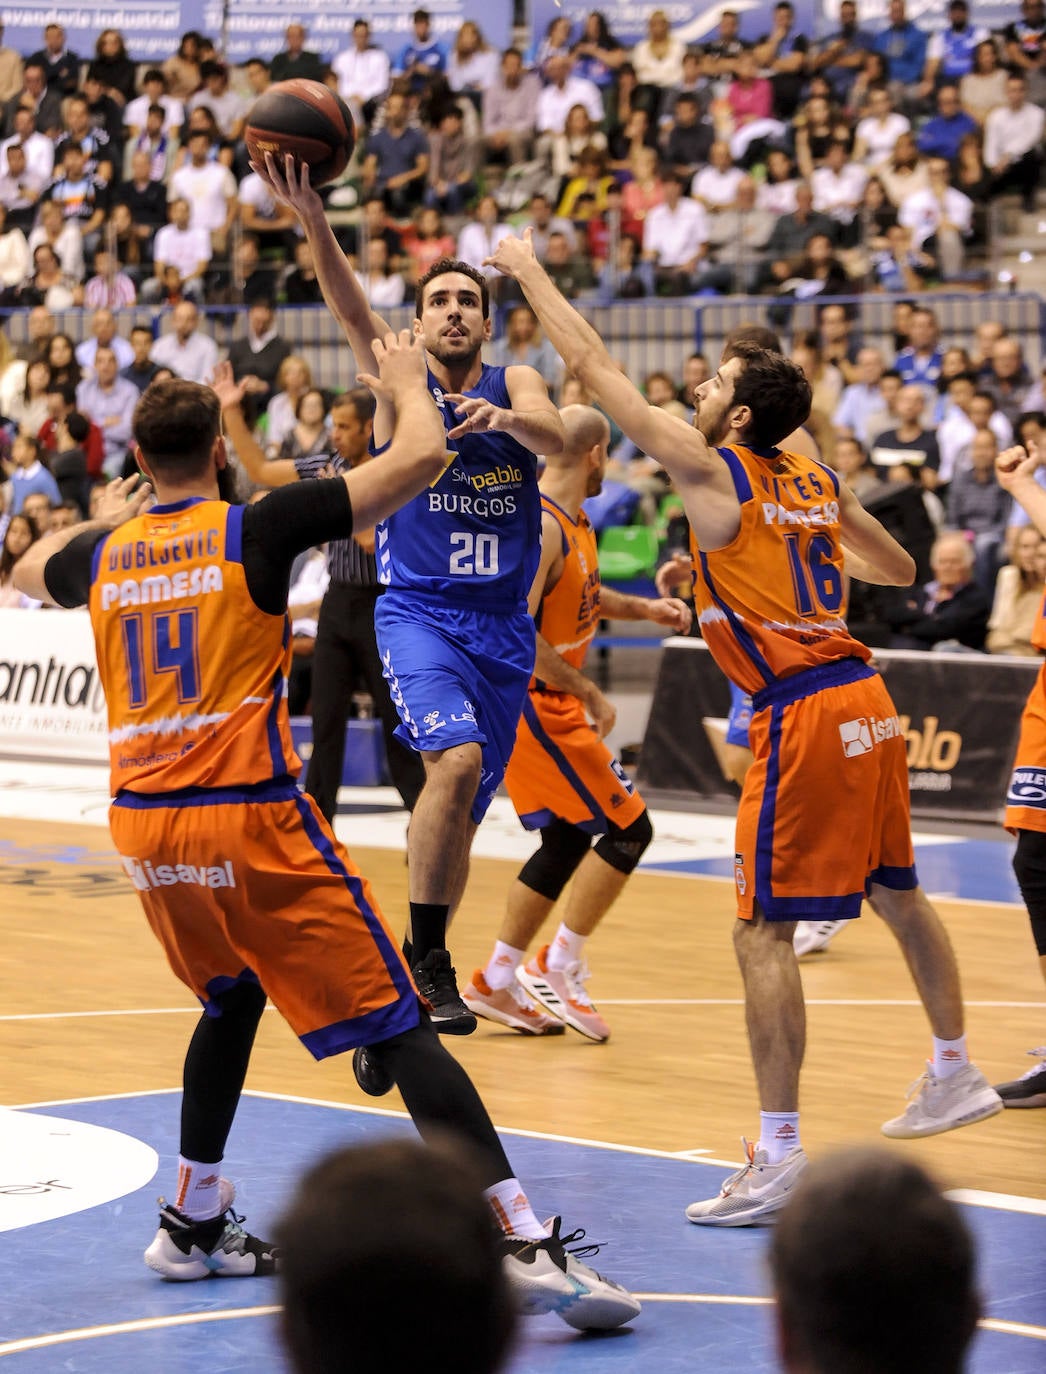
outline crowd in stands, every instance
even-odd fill
[[[391,61],[359,17],[347,48],[328,63],[311,50],[302,24],[287,26],[284,52],[231,73],[205,36],[190,32],[161,67],[135,66],[118,30],[103,32],[89,61],[68,50],[60,24],[47,24],[41,50],[23,58],[0,44],[0,303],[28,309],[28,341],[17,353],[0,343],[0,411],[6,506],[0,601],[16,602],[6,565],[24,542],[26,502],[37,534],[52,519],[88,512],[93,485],[129,465],[130,418],[138,395],[157,375],[207,380],[220,354],[204,317],[211,306],[245,306],[246,332],[231,348],[237,377],[249,376],[249,409],[271,457],[323,450],[330,399],[279,333],[272,305],[322,301],[309,249],[289,212],[250,168],[242,134],[249,103],[273,81],[299,75],[331,83],[351,107],[361,136],[344,186],[331,192],[331,219],[373,305],[394,308],[436,259],[453,255],[480,268],[502,238],[530,227],[537,254],[564,294],[597,304],[655,296],[765,294],[765,318],[787,332],[797,308],[816,297],[980,284],[971,263],[988,230],[987,206],[1011,192],[1034,206],[1043,160],[1046,29],[1045,0],[1020,0],[1020,16],[994,35],[971,23],[964,0],[948,5],[946,26],[931,34],[906,18],[904,0],[890,0],[887,24],[867,31],[852,0],[841,0],[838,30],[820,41],[798,29],[791,4],[781,0],[768,33],[748,43],[732,10],[701,48],[683,46],[660,11],[629,50],[594,11],[580,25],[558,15],[529,51],[493,49],[472,19],[444,44],[423,9],[414,13],[412,39]],[[864,345],[858,308],[825,303],[813,331],[792,330],[791,349],[815,389],[810,431],[869,507],[902,524],[924,585],[902,602],[859,588],[854,611],[874,641],[1028,652],[1028,580],[1040,556],[991,474],[995,450],[1045,424],[1042,384],[1031,378],[1018,341],[988,322],[971,338],[940,340],[932,309],[896,306],[893,349]],[[658,467],[618,437],[603,518],[630,514],[677,538],[680,518]],[[490,360],[535,365],[560,402],[582,398],[507,281],[485,267],[506,321]],[[695,355],[678,374],[647,377],[648,398],[684,413],[709,364]],[[82,344],[56,329],[52,311],[89,310]],[[143,319],[123,337],[112,312],[142,305]]]

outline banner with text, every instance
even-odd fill
[[[998,659],[972,654],[923,653],[876,650],[876,659],[898,711],[900,729],[906,740],[912,813],[925,818],[998,820],[1005,799],[1023,707],[1040,666],[1035,660]],[[640,782],[649,787],[723,800],[739,795],[720,764],[730,697],[727,682],[702,641],[675,639],[666,642],[645,736],[639,772]]]
[[[86,611],[42,611],[0,610],[0,756],[34,756],[81,761],[108,762],[108,727],[103,693],[99,682],[89,616]]]
[[[124,4],[85,0],[65,5],[49,0],[22,0],[18,5],[0,6],[5,44],[26,56],[41,49],[44,25],[58,21],[66,30],[68,48],[86,61],[94,56],[96,39],[104,29],[115,28],[121,32],[133,60],[161,62],[176,51],[181,34],[191,29],[203,32],[224,48],[227,60],[239,65],[253,55],[268,58],[285,48],[284,35],[288,23],[299,22],[308,30],[307,47],[329,58],[350,46],[352,25],[357,18],[365,17],[371,25],[372,38],[395,58],[412,36],[411,18],[418,0],[368,0],[368,5],[352,7],[333,0],[316,0],[305,6],[290,5],[280,0],[192,0],[129,0]],[[500,49],[510,44],[512,35],[512,0],[485,0],[480,16],[466,0],[426,0],[436,37],[449,46],[465,18],[478,19],[487,42]]]

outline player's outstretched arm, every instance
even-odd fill
[[[223,428],[235,451],[236,456],[253,483],[259,486],[271,488],[288,485],[298,480],[298,474],[292,459],[267,460],[263,451],[255,439],[243,415],[242,405],[245,389],[243,381],[235,382],[231,365],[228,361],[217,364],[211,384],[221,403]]]
[[[866,511],[845,483],[840,482],[840,512],[841,536],[845,556],[847,573],[871,584],[894,586],[910,586],[916,577],[916,564],[910,554],[891,536],[877,519]]]
[[[1005,450],[996,457],[996,476],[999,484],[1025,511],[1038,531],[1046,537],[1046,493],[1036,480],[1035,473],[1046,459],[1045,454],[1032,442],[1026,449],[1018,445]]]
[[[45,571],[48,561],[65,550],[71,541],[85,535],[99,536],[110,531],[141,512],[152,495],[151,484],[141,482],[136,472],[129,478],[112,480],[108,483],[94,519],[42,537],[31,546],[15,566],[12,577],[15,587],[25,595],[49,605],[62,605],[53,598],[46,584]],[[88,582],[94,544],[85,539],[82,560],[85,565],[85,586]]]
[[[443,421],[428,390],[425,352],[421,338],[404,329],[398,336],[390,331],[383,340],[374,340],[372,347],[376,362],[375,374],[359,373],[358,380],[393,409],[397,420],[390,444],[381,455],[344,474],[352,502],[354,528],[366,529],[381,521],[435,481],[447,464],[446,437]]]
[[[506,432],[534,454],[541,455],[562,452],[565,440],[563,424],[558,411],[549,397],[546,384],[535,368],[516,364],[506,369],[505,380],[512,404],[510,408],[497,407],[488,401],[459,394],[447,394],[445,400],[453,406],[461,423],[447,433],[450,440],[466,434],[493,431]]]
[[[505,238],[487,262],[518,281],[538,317],[544,331],[571,374],[578,376],[603,410],[644,453],[658,460],[677,482],[688,483],[700,479],[702,469],[719,471],[723,464],[698,431],[680,419],[648,404],[636,387],[620,372],[595,329],[569,304],[535,258],[529,229],[522,238]]]
[[[600,610],[607,618],[614,620],[647,620],[664,626],[681,635],[688,634],[692,623],[692,610],[682,599],[669,596],[651,597],[625,594],[603,585],[600,591]]]

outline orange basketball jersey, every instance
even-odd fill
[[[554,517],[560,529],[564,562],[562,574],[558,582],[542,599],[536,622],[539,632],[565,661],[578,670],[582,667],[599,622],[600,583],[596,537],[585,513],[581,511],[576,522],[548,496],[541,494],[542,511]]]
[[[724,548],[703,553],[692,536],[695,577],[695,601],[702,634],[719,666],[742,690],[753,694],[779,678],[843,658],[870,659],[870,650],[850,635],[845,625],[846,599],[840,531],[839,479],[821,463],[775,448],[764,454],[742,446],[727,446],[718,450],[730,469],[741,506],[741,524],[736,538]]]
[[[292,655],[286,615],[274,616],[259,609],[250,596],[241,557],[243,508],[216,501],[194,499],[155,508],[115,529],[95,549],[89,604],[100,674],[107,701],[113,796],[123,788],[142,793],[168,792],[188,787],[230,787],[250,785],[301,771],[290,737],[284,686]]]

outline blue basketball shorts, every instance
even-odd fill
[[[375,630],[385,678],[401,721],[395,735],[417,752],[442,751],[468,742],[479,743],[482,753],[482,777],[471,811],[473,821],[481,822],[501,782],[515,743],[517,727],[534,665],[535,627],[529,613],[496,614],[459,608],[390,590],[376,602]]]
[[[750,696],[734,684],[730,682],[731,705],[727,722],[726,743],[749,749],[749,730],[752,713],[752,701]]]

